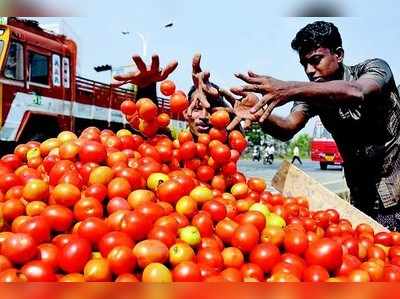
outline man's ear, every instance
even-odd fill
[[[335,49],[334,53],[337,57],[339,63],[342,63],[344,59],[344,49],[341,47],[339,47]]]

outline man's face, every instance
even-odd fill
[[[341,49],[338,53],[333,53],[330,49],[321,47],[304,54],[300,54],[300,62],[303,66],[306,73],[310,81],[315,82],[321,82],[330,81],[336,79],[338,72],[340,68],[340,65],[343,60],[343,53]]]
[[[214,108],[209,108],[207,109],[202,107],[200,103],[199,103],[193,108],[191,117],[190,117],[185,113],[184,112],[184,117],[187,122],[188,122],[189,128],[193,135],[198,136],[203,133],[208,133],[211,127],[209,120],[210,115],[217,110],[214,106]]]

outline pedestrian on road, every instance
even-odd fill
[[[300,155],[298,146],[296,145],[293,150],[293,157],[291,163],[294,164],[294,160],[295,161],[297,160],[301,165],[303,164],[300,158]]]

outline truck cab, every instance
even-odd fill
[[[317,120],[314,129],[313,136],[310,142],[311,160],[314,161],[319,162],[321,170],[326,170],[328,165],[342,165],[343,161],[336,144],[332,136],[325,128],[322,124],[320,120]]]
[[[57,135],[60,131],[69,130],[78,133],[88,126],[95,126],[102,128],[120,129],[127,124],[119,109],[120,105],[123,100],[135,98],[135,91],[121,88],[113,88],[109,85],[78,76],[76,68],[77,64],[77,46],[74,41],[65,36],[44,30],[40,27],[38,22],[16,18],[8,18],[7,24],[0,25],[0,142],[23,142],[34,139],[43,140]]]

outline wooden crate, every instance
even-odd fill
[[[341,198],[333,192],[327,189],[321,184],[288,161],[284,161],[272,180],[272,186],[285,196],[303,196],[308,198],[311,210],[323,210],[333,208],[337,210],[342,218],[346,218],[352,223],[354,227],[360,223],[367,223],[373,228],[375,232],[388,231],[385,227]]]

